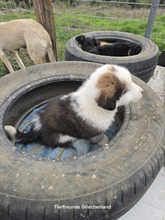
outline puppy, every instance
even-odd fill
[[[136,43],[123,41],[122,40],[106,45],[107,44],[102,44],[101,41],[98,40],[94,38],[86,37],[83,35],[81,35],[76,37],[77,42],[81,45],[82,50],[83,50],[90,53],[106,56],[129,56],[138,54],[141,52],[141,48],[140,45],[134,44]]]
[[[115,115],[119,106],[127,105],[131,103],[139,100],[142,96],[143,89],[134,83],[132,80],[130,72],[125,68],[120,66],[107,64],[96,69],[86,81],[82,84],[78,90],[69,94],[55,97],[46,104],[38,113],[37,117],[32,122],[31,129],[26,133],[21,133],[12,126],[8,125],[5,126],[5,131],[10,138],[14,138],[18,141],[24,143],[39,142],[45,145],[54,146],[58,144],[64,145],[74,141],[77,139],[88,139],[94,137],[107,130],[114,120]]]
[[[25,67],[22,61],[17,52],[17,50],[21,49],[22,48],[27,47],[27,51],[30,57],[36,65],[37,64],[45,63],[47,55],[48,55],[50,61],[53,62],[55,61],[54,53],[53,52],[51,40],[49,35],[42,25],[36,21],[32,19],[17,19],[19,20],[14,20],[7,22],[0,22],[0,58],[6,66],[10,72],[14,71],[12,66],[5,54],[6,51],[11,52],[12,54],[15,58],[20,68],[25,68]]]

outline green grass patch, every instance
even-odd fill
[[[31,19],[36,19],[36,17],[34,13],[29,11],[25,11],[27,12],[15,13],[4,14],[6,15],[4,16],[0,16],[0,21],[3,21],[4,22],[13,20],[18,19],[28,19],[33,18]]]

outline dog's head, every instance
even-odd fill
[[[94,38],[86,37],[84,35],[80,35],[76,37],[76,41],[81,45],[82,50],[86,51],[87,52],[98,54],[99,54],[98,50],[97,49],[98,46],[100,46],[100,41],[98,41],[98,40]]]
[[[142,96],[143,89],[133,82],[131,76],[130,72],[124,67],[119,66],[115,65],[104,65],[96,70],[92,75],[92,77],[96,79],[95,81],[95,85],[98,91],[98,94],[96,98],[96,101],[99,107],[103,108],[107,110],[113,110],[120,106],[130,104],[131,102],[135,102],[139,100]]]

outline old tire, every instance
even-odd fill
[[[142,50],[138,55],[121,57],[104,56],[92,54],[84,51],[81,48],[78,44],[76,40],[76,36],[72,38],[67,42],[65,50],[65,60],[68,61],[84,61],[100,63],[115,64],[124,66],[128,68],[132,74],[133,74],[139,78],[146,82],[148,82],[152,75],[156,67],[158,59],[159,53],[159,51],[157,45],[155,44],[150,40],[144,37],[129,33],[122,32],[102,31],[96,31],[92,32],[85,33],[83,34],[87,37],[94,37],[101,40],[106,41],[123,40],[133,42],[140,45],[142,49]]]
[[[62,62],[60,63],[48,64],[40,65],[28,68],[23,71],[18,71],[0,79],[0,86],[1,90],[0,97],[0,188],[0,219],[7,220],[67,220],[73,219],[77,220],[86,219],[97,220],[116,219],[132,207],[141,197],[149,187],[157,175],[164,162],[165,142],[163,135],[164,129],[164,116],[162,103],[157,96],[144,82],[133,76],[134,81],[144,89],[144,94],[142,99],[138,102],[125,107],[123,124],[120,130],[107,146],[81,157],[55,162],[51,160],[40,160],[23,155],[19,153],[8,139],[4,131],[4,125],[9,123],[15,124],[24,113],[46,98],[59,94],[63,94],[75,89],[77,85],[99,66],[99,64],[80,62]]]

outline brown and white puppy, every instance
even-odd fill
[[[57,144],[65,144],[76,140],[77,139],[88,139],[97,135],[107,130],[114,120],[115,115],[119,106],[127,105],[131,103],[139,100],[142,96],[143,89],[134,83],[132,80],[130,72],[126,68],[119,66],[106,64],[96,69],[77,91],[70,93],[66,95],[58,96],[49,101],[43,109],[38,112],[37,118],[33,120],[31,130],[27,133],[22,133],[18,131],[13,127],[9,125],[5,126],[6,133],[9,137],[14,138],[18,141],[25,143],[34,142],[39,142],[46,145],[54,146]]]

